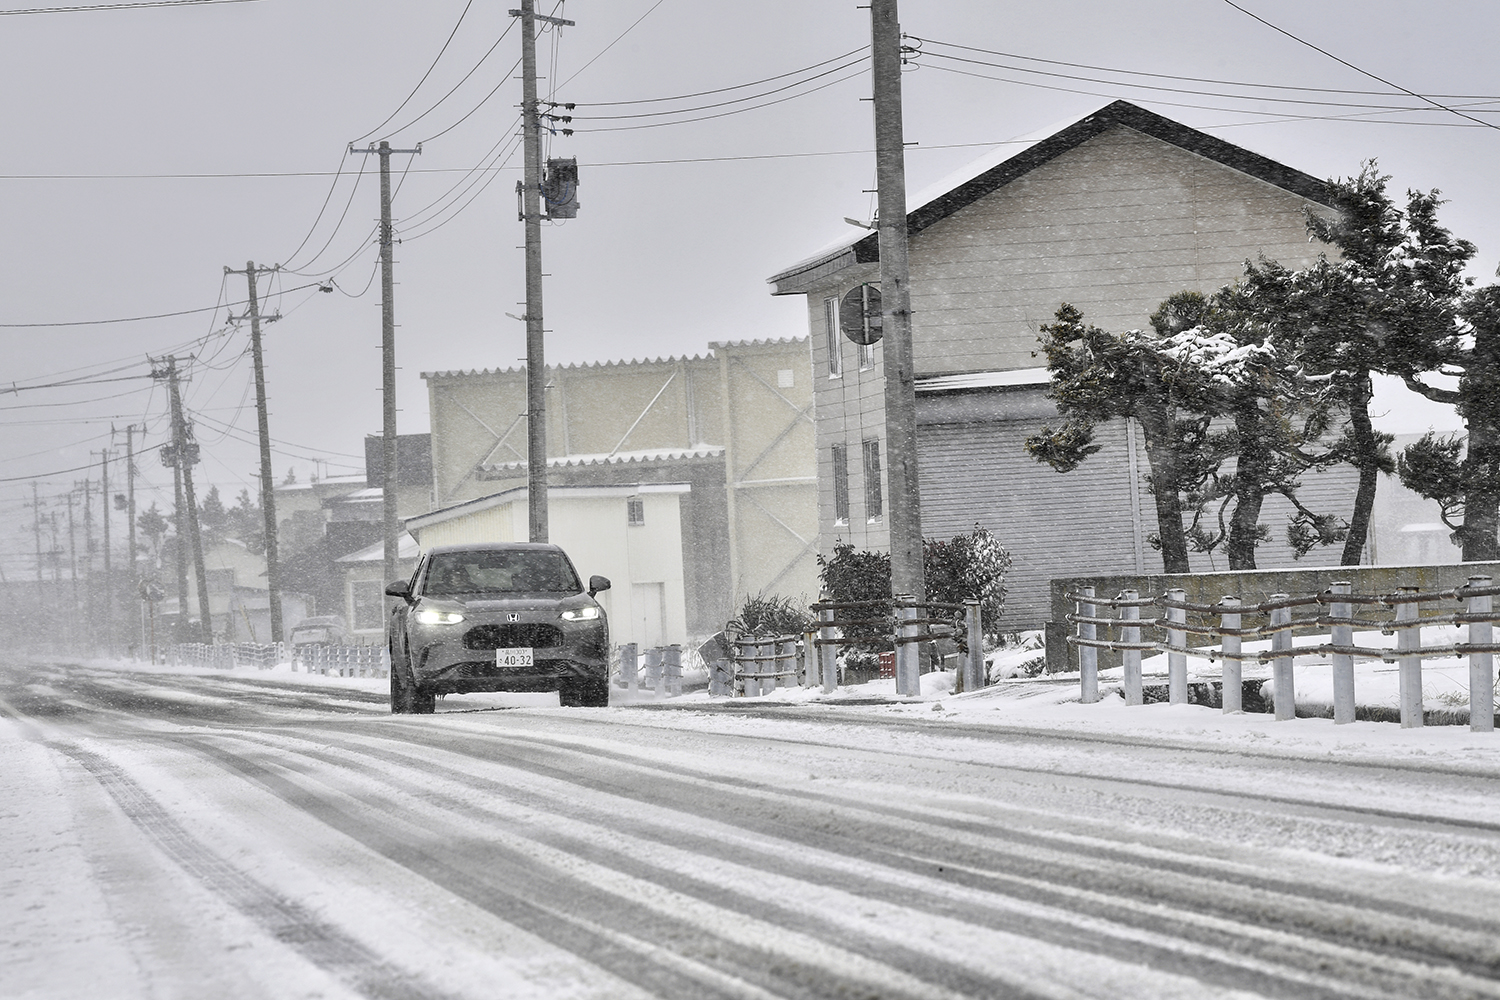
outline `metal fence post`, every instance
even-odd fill
[[[1356,707],[1353,657],[1351,653],[1333,652],[1331,656],[1335,724],[1347,724],[1356,720]],[[1353,647],[1353,624],[1335,625],[1331,626],[1331,644],[1336,647]],[[1335,600],[1330,603],[1330,617],[1335,620],[1352,618],[1353,604]],[[1352,591],[1352,582],[1340,581],[1332,584],[1330,589],[1335,598],[1350,595]]]
[[[1219,603],[1224,610],[1221,614],[1221,627],[1224,633],[1220,638],[1223,655],[1221,675],[1221,701],[1223,714],[1233,714],[1242,712],[1243,678],[1242,661],[1239,657],[1242,651],[1242,638],[1237,632],[1242,626],[1242,616],[1238,611],[1241,601],[1236,597],[1224,596]]]
[[[1141,666],[1141,650],[1137,648],[1125,648],[1123,652],[1123,685],[1126,705],[1141,705],[1143,701]],[[1129,622],[1138,622],[1140,617],[1140,606],[1134,603],[1140,598],[1137,590],[1125,590],[1119,596],[1128,604],[1120,608],[1119,618],[1121,622],[1121,639],[1123,643],[1139,644],[1141,640],[1141,631],[1138,624],[1133,625]]]
[[[896,608],[898,642],[895,644],[896,678],[896,694],[904,696],[916,696],[920,694],[920,654],[917,642],[900,640],[917,635],[920,629],[917,625],[902,624],[907,620],[918,617],[918,608],[908,603],[904,603]],[[902,594],[895,599],[901,602],[910,602],[914,598]]]
[[[653,647],[644,651],[645,681],[659,699],[664,696],[664,681],[662,667],[662,650],[658,647]]]
[[[1097,664],[1097,647],[1081,643],[1078,648],[1078,656],[1080,668],[1080,684],[1081,702],[1085,704],[1096,703],[1099,699]],[[1079,639],[1091,642],[1095,640],[1097,632],[1096,627],[1092,622],[1079,622],[1077,626]],[[1077,613],[1080,618],[1091,618],[1096,616],[1096,606],[1090,602],[1076,602]],[[1081,589],[1081,597],[1092,599],[1095,595],[1094,587],[1086,587]]]
[[[825,644],[818,647],[821,668],[823,693],[832,694],[838,686],[837,667],[837,647],[832,643],[836,636],[833,624],[834,612],[831,608],[819,611],[819,618],[824,623],[819,630],[819,637]]]
[[[1414,602],[1401,602],[1396,605],[1398,667],[1400,711],[1400,724],[1402,728],[1418,728],[1423,726],[1422,659],[1420,653],[1420,626],[1418,622],[1418,605]],[[1403,596],[1415,593],[1417,588],[1403,587],[1398,589]]]
[[[682,665],[681,658],[682,650],[680,645],[673,644],[666,647],[664,651],[664,670],[667,692],[670,696],[680,696],[682,692]]]
[[[1185,704],[1188,700],[1187,669],[1186,652],[1177,651],[1186,649],[1187,634],[1185,630],[1168,629],[1168,658],[1169,704]],[[1186,610],[1179,607],[1168,607],[1166,616],[1169,622],[1186,624]],[[1181,589],[1170,589],[1167,594],[1168,600],[1174,602],[1185,602],[1185,591]]]
[[[637,694],[639,681],[638,674],[638,648],[636,643],[627,643],[620,646],[620,671],[628,692],[632,697]]]
[[[1273,655],[1274,710],[1277,721],[1295,719],[1295,694],[1293,646],[1293,637],[1290,628],[1280,628],[1272,633],[1271,644]],[[1292,614],[1290,606],[1272,609],[1269,623],[1274,626],[1291,624]],[[1290,597],[1286,594],[1273,594],[1272,601],[1284,601]]]
[[[794,637],[784,636],[778,645],[777,654],[778,658],[775,662],[775,670],[778,676],[774,678],[776,688],[788,688],[794,686],[796,673],[796,643]]]
[[[1489,652],[1470,652],[1469,660],[1470,729],[1476,732],[1492,732],[1494,728],[1495,678],[1493,654]],[[1493,640],[1493,625],[1488,622],[1468,622],[1466,628],[1466,639],[1471,644],[1491,644]],[[1470,615],[1489,615],[1492,611],[1493,598],[1489,595],[1468,597],[1467,610]],[[1487,576],[1469,577],[1469,588],[1478,589],[1491,587],[1492,579]]]
[[[974,598],[964,601],[965,611],[968,654],[965,661],[963,687],[964,692],[981,690],[986,684],[987,680],[985,668],[981,607],[980,602]]]

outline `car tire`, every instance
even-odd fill
[[[607,707],[609,703],[609,686],[607,678],[588,678],[566,682],[559,688],[559,701],[563,707]]]
[[[418,710],[416,703],[417,693],[406,659],[391,651],[390,682],[391,710],[392,714],[412,714]]]

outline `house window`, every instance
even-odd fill
[[[842,373],[841,346],[838,312],[838,298],[830,297],[825,300],[825,315],[826,343],[828,354],[828,373],[830,377],[840,377]]]
[[[883,491],[879,439],[872,438],[863,441],[863,457],[866,515],[871,523],[877,520],[883,515]]]
[[[378,580],[357,580],[350,583],[351,593],[353,628],[357,630],[378,630],[384,627],[385,608],[382,583]]]
[[[849,517],[849,488],[847,458],[847,445],[840,443],[832,445],[834,500],[834,515],[836,524],[847,524]]]
[[[631,497],[626,500],[628,526],[643,526],[645,522],[643,500],[639,497]]]

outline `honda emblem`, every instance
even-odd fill
[[[510,612],[507,616],[509,623],[517,623],[519,620],[519,614],[514,612]]]

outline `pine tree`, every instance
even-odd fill
[[[1500,559],[1497,530],[1500,526],[1500,288],[1490,286],[1468,292],[1459,310],[1460,336],[1448,342],[1442,370],[1461,372],[1457,390],[1431,386],[1414,376],[1407,377],[1407,385],[1431,399],[1455,404],[1465,424],[1467,436],[1430,433],[1404,450],[1399,463],[1400,478],[1409,489],[1439,502],[1442,520],[1454,531],[1464,561],[1487,561]]]
[[[1220,457],[1210,451],[1210,427],[1217,387],[1186,359],[1163,352],[1169,335],[1195,325],[1204,307],[1203,295],[1182,292],[1164,302],[1151,318],[1152,332],[1134,330],[1116,335],[1084,322],[1082,312],[1064,302],[1056,312],[1056,322],[1040,328],[1052,381],[1048,393],[1066,422],[1058,429],[1048,424],[1024,443],[1031,456],[1061,472],[1070,472],[1101,448],[1093,442],[1096,424],[1115,418],[1135,418],[1142,429],[1158,523],[1157,543],[1167,573],[1189,572],[1189,539],[1182,519],[1193,503],[1184,503],[1185,495],[1195,500]]]
[[[1373,373],[1388,373],[1410,380],[1441,365],[1455,338],[1455,309],[1466,282],[1461,272],[1474,253],[1473,245],[1454,237],[1436,222],[1437,193],[1408,192],[1406,210],[1399,209],[1385,191],[1389,178],[1379,174],[1371,160],[1356,177],[1332,181],[1334,218],[1308,212],[1308,234],[1338,251],[1338,260],[1323,254],[1309,267],[1294,271],[1270,261],[1247,264],[1244,285],[1247,298],[1283,349],[1295,354],[1307,376],[1327,378],[1330,398],[1347,415],[1347,430],[1332,452],[1358,470],[1359,480],[1341,559],[1344,565],[1357,565],[1366,543],[1379,473],[1395,471],[1390,452],[1391,436],[1374,430],[1370,412]]]

